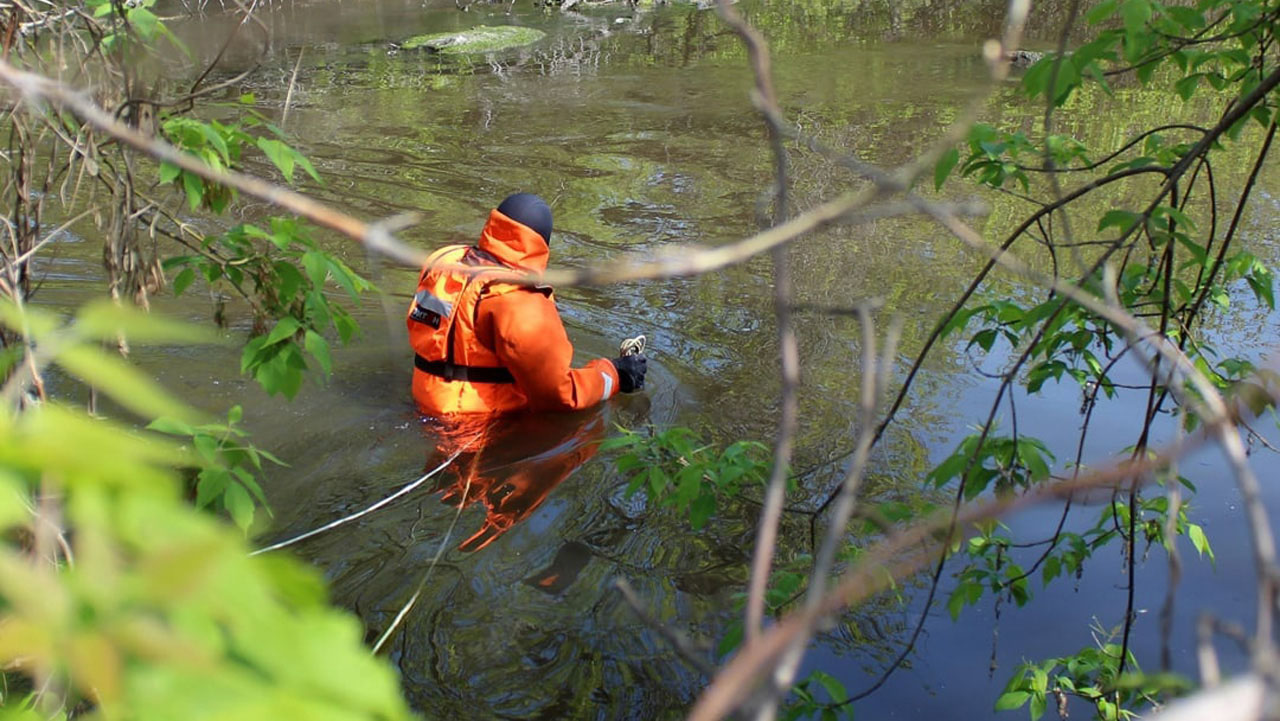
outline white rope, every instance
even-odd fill
[[[642,334],[634,338],[627,339],[623,340],[619,347],[619,355],[623,357],[643,354],[646,346],[646,336]]]
[[[468,473],[464,489],[455,514],[431,562],[410,599],[402,608],[393,620],[392,624],[384,632],[373,646],[371,653],[375,656],[416,603],[425,587],[428,580],[449,542],[451,535],[466,504],[474,474]]]
[[[472,444],[468,443],[434,469],[387,497],[362,510],[331,522],[323,526],[266,547],[250,552],[252,556],[286,547],[342,525],[380,509],[398,498],[414,490],[445,468]]]

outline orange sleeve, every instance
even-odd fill
[[[581,369],[572,368],[573,349],[553,300],[539,291],[521,290],[482,299],[479,305],[477,329],[482,337],[491,334],[493,350],[512,374],[517,384],[529,399],[531,408],[537,410],[575,410],[590,407],[613,396],[619,389],[619,380],[613,364],[606,358],[594,359]]]

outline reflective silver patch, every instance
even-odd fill
[[[415,296],[415,302],[419,308],[435,313],[440,316],[446,318],[450,317],[453,309],[452,304],[445,302],[431,294],[425,290],[421,290]]]

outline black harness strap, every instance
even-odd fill
[[[454,363],[455,353],[456,318],[452,318],[446,340],[446,361],[430,361],[420,355],[415,354],[415,367],[425,373],[452,381],[457,380],[469,382],[503,384],[514,383],[515,379],[506,367],[484,367],[459,365]],[[499,258],[472,245],[460,260],[463,265],[492,265],[501,268],[508,267]],[[479,303],[488,287],[489,282],[485,282],[481,287],[473,308],[473,324],[478,316]],[[474,275],[467,279],[459,298],[476,279]]]
[[[456,380],[477,383],[514,383],[515,380],[509,370],[503,367],[488,367],[462,366],[442,361],[429,361],[420,355],[415,354],[415,367],[428,374],[452,381]]]

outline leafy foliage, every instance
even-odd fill
[[[271,453],[246,442],[247,433],[236,426],[242,418],[243,412],[241,406],[233,406],[228,414],[226,423],[211,423],[192,425],[175,419],[161,418],[148,425],[148,429],[189,439],[201,465],[187,494],[193,494],[196,508],[204,508],[218,502],[240,528],[247,531],[254,520],[256,502],[269,511],[266,499],[254,473],[263,471],[263,460],[278,465],[286,465]]]
[[[69,369],[122,405],[145,415],[162,411],[171,418],[151,427],[192,438],[188,447],[50,402],[16,413],[9,403],[0,408],[0,662],[8,681],[33,691],[10,708],[36,710],[41,718],[57,718],[60,709],[91,709],[103,719],[200,718],[211,714],[244,719],[311,718],[405,719],[409,716],[393,673],[363,648],[361,626],[346,613],[329,608],[319,574],[286,557],[250,557],[244,536],[183,501],[178,467],[198,466],[209,472],[228,471],[245,488],[257,488],[240,466],[270,456],[242,444],[238,410],[231,411],[227,424],[199,424],[197,413],[169,397],[144,375],[96,346],[95,341],[127,331],[133,342],[198,342],[209,334],[109,303],[87,306],[71,323],[11,305],[0,307],[4,322],[39,339],[44,357]],[[213,476],[202,475],[196,492],[216,496],[207,487]]]
[[[616,462],[618,469],[629,477],[628,496],[643,488],[651,501],[673,507],[687,514],[693,529],[701,529],[723,501],[737,496],[745,485],[763,483],[767,473],[767,448],[758,442],[738,440],[716,455],[708,445],[699,446],[694,432],[687,428],[676,427],[663,431],[650,430],[648,434],[620,428],[621,434],[602,443],[601,450],[624,450]]]
[[[1145,321],[1223,393],[1238,388],[1255,401],[1265,394],[1249,393],[1258,373],[1247,357],[1220,354],[1204,337],[1205,316],[1229,310],[1242,294],[1266,311],[1275,309],[1273,272],[1240,245],[1235,226],[1252,188],[1247,185],[1236,200],[1236,217],[1228,224],[1218,217],[1220,197],[1208,204],[1196,195],[1216,193],[1210,158],[1243,139],[1250,125],[1275,130],[1276,93],[1256,93],[1262,82],[1274,82],[1278,16],[1272,3],[1220,0],[1173,4],[1144,0],[1104,0],[1086,12],[1093,35],[1065,55],[1046,54],[1021,77],[1022,92],[1048,109],[1070,111],[1080,88],[1090,82],[1110,95],[1121,77],[1188,101],[1194,98],[1223,106],[1226,119],[1216,127],[1176,124],[1143,130],[1116,148],[1096,148],[1069,134],[975,124],[964,145],[940,156],[933,177],[939,189],[955,171],[987,188],[1033,195],[1041,188],[1037,177],[1054,173],[1054,194],[1005,241],[1008,249],[1025,234],[1045,248],[1056,280],[1062,283],[1066,253],[1072,253],[1076,287]],[[1124,392],[1112,373],[1123,358],[1148,349],[1103,318],[1056,293],[1012,295],[989,286],[939,326],[939,336],[962,335],[969,353],[1001,366],[1002,389],[1017,383],[1026,394],[1042,393],[1047,386],[1068,380],[1079,388],[1085,429],[1096,404],[1108,402]],[[953,619],[985,597],[1022,605],[1031,599],[1036,574],[1044,586],[1063,576],[1079,577],[1087,560],[1118,541],[1131,563],[1142,543],[1170,548],[1183,535],[1199,555],[1213,561],[1213,550],[1203,528],[1189,520],[1186,502],[1171,520],[1168,496],[1118,493],[1090,527],[1064,521],[1048,540],[1032,543],[1033,552],[998,523],[981,524],[955,552],[961,557],[947,606]],[[995,705],[998,711],[1029,705],[1033,720],[1056,702],[1065,716],[1067,696],[1089,699],[1096,719],[1119,719],[1187,686],[1177,678],[1142,676],[1126,641],[1106,642],[1071,655],[1022,666]],[[1018,492],[1048,479],[1054,459],[1047,446],[1024,435],[1000,436],[991,421],[966,438],[927,478],[936,487],[956,482],[959,498],[972,499],[985,492]],[[1173,403],[1186,430],[1200,424],[1194,408],[1177,400],[1196,394],[1184,375],[1156,364],[1145,387],[1149,409],[1135,445],[1122,451],[1141,458],[1163,403]],[[1079,217],[1079,199],[1108,185],[1127,186],[1136,178],[1157,181],[1154,194],[1140,205],[1129,197],[1075,228],[1071,238],[1056,218]],[[1256,146],[1260,168],[1269,148],[1269,137]],[[1187,478],[1170,481],[1196,492]],[[1062,186],[1083,174],[1077,190]],[[1268,404],[1251,402],[1251,410],[1261,412]]]
[[[246,530],[265,501],[258,479],[265,465],[281,461],[248,442],[237,406],[217,423],[172,396],[116,350],[138,345],[219,343],[223,337],[108,301],[89,304],[68,318],[29,304],[29,286],[5,286],[0,322],[6,329],[0,356],[5,398],[0,411],[0,717],[30,719],[298,718],[391,720],[411,718],[391,668],[367,652],[357,620],[329,605],[320,574],[288,557],[249,555],[244,532],[199,507],[220,507]],[[139,248],[135,223],[187,245],[196,257],[179,259],[175,287],[182,293],[200,272],[208,282],[242,286],[265,336],[267,321],[294,322],[292,329],[257,347],[246,367],[270,389],[296,393],[303,349],[327,371],[332,366],[322,333],[332,325],[345,340],[356,332],[354,320],[321,292],[330,279],[354,297],[370,286],[336,258],[320,250],[301,225],[290,219],[272,219],[257,248],[247,227],[188,244],[199,233],[157,201],[138,202],[131,151],[103,153],[110,139],[87,131],[72,114],[33,105],[31,125],[22,112],[10,115],[17,156],[46,158],[52,175],[63,143],[89,183],[104,182],[129,216],[105,232],[107,270],[115,296],[145,298],[132,274],[161,285],[154,248]],[[164,41],[186,52],[157,13],[157,0],[88,0],[80,6],[26,9],[13,16],[5,57],[19,67],[95,83],[95,95],[128,98],[116,116],[150,133],[160,108],[181,108],[160,122],[160,134],[214,169],[237,169],[251,152],[259,152],[291,183],[298,167],[318,181],[312,164],[284,141],[283,133],[250,109],[251,95],[232,109],[238,120],[205,122],[184,116],[195,104],[151,102],[144,75]],[[232,191],[162,163],[159,179],[180,189],[190,210],[226,212],[236,196]],[[53,196],[50,176],[13,184],[19,227],[32,229],[14,249],[32,256],[39,248],[39,199]],[[96,391],[95,416],[71,407],[77,389],[47,402],[41,380],[52,366]],[[13,177],[24,177],[31,164],[18,163]],[[77,187],[63,217],[84,195]]]
[[[243,108],[241,122],[226,124],[213,120],[207,122],[184,116],[171,116],[162,123],[163,135],[177,147],[198,158],[214,170],[239,169],[245,148],[256,147],[281,173],[287,182],[294,183],[296,168],[300,167],[314,180],[320,183],[320,176],[307,158],[284,141],[286,136],[282,130],[249,108]],[[174,184],[185,192],[190,208],[194,210],[202,206],[221,214],[236,196],[234,189],[214,183],[165,161],[159,167],[159,179],[162,184]],[[272,137],[251,135],[245,128],[266,128]],[[242,96],[242,103],[246,105],[254,100],[252,95]]]
[[[156,40],[163,38],[183,52],[189,54],[185,46],[160,19],[153,10],[158,0],[134,0],[125,4],[114,0],[85,0],[85,6],[95,18],[109,17],[116,21],[116,28],[101,37],[101,45],[105,51],[128,53],[136,62],[136,57],[150,52]]]
[[[291,399],[299,390],[308,365],[303,354],[311,356],[326,376],[332,371],[331,348],[324,335],[331,326],[344,345],[359,333],[359,326],[343,306],[328,299],[323,290],[330,279],[345,291],[354,304],[372,285],[339,259],[318,245],[306,224],[294,218],[271,217],[266,229],[251,223],[240,224],[223,233],[205,236],[192,254],[169,257],[164,263],[165,269],[177,271],[173,281],[174,294],[182,294],[200,275],[211,285],[225,283],[249,300],[254,309],[254,333],[242,355],[242,372],[249,373],[271,394],[280,393]],[[163,133],[172,142],[216,171],[239,168],[246,148],[257,148],[291,184],[299,167],[317,182],[321,179],[309,160],[286,142],[284,132],[251,109],[243,108],[240,122],[228,124],[175,115],[164,120]],[[207,180],[169,163],[160,163],[159,182],[181,187],[192,210],[202,207],[223,214],[236,196],[234,189]],[[256,137],[247,130],[264,127],[270,135]],[[241,97],[242,107],[255,101],[252,94]],[[222,321],[220,304],[216,317]]]
[[[328,281],[336,283],[353,303],[358,303],[361,295],[373,286],[334,255],[322,249],[313,238],[308,227],[297,219],[272,217],[266,230],[254,224],[241,224],[218,236],[207,236],[200,247],[201,253],[170,258],[164,265],[170,269],[180,269],[173,281],[174,292],[180,294],[188,288],[198,275],[211,284],[226,283],[256,301],[255,333],[242,352],[241,370],[252,375],[269,393],[281,393],[290,399],[299,391],[308,365],[303,353],[312,357],[326,377],[332,370],[331,348],[324,335],[331,327],[344,345],[359,334],[359,326],[346,309],[323,292]],[[273,318],[275,324],[269,331],[264,325]]]
[[[1052,701],[1060,716],[1065,717],[1070,698],[1083,699],[1092,705],[1096,717],[1102,721],[1119,721],[1136,717],[1136,710],[1189,689],[1191,685],[1185,678],[1174,674],[1144,674],[1138,668],[1137,661],[1130,652],[1122,651],[1121,645],[1109,640],[1084,649],[1073,655],[1049,659],[1039,663],[1025,663],[1020,666],[995,702],[995,710],[1013,710],[1027,705],[1032,721],[1041,719]],[[1128,666],[1133,672],[1117,676],[1118,660],[1122,653],[1126,653]]]

